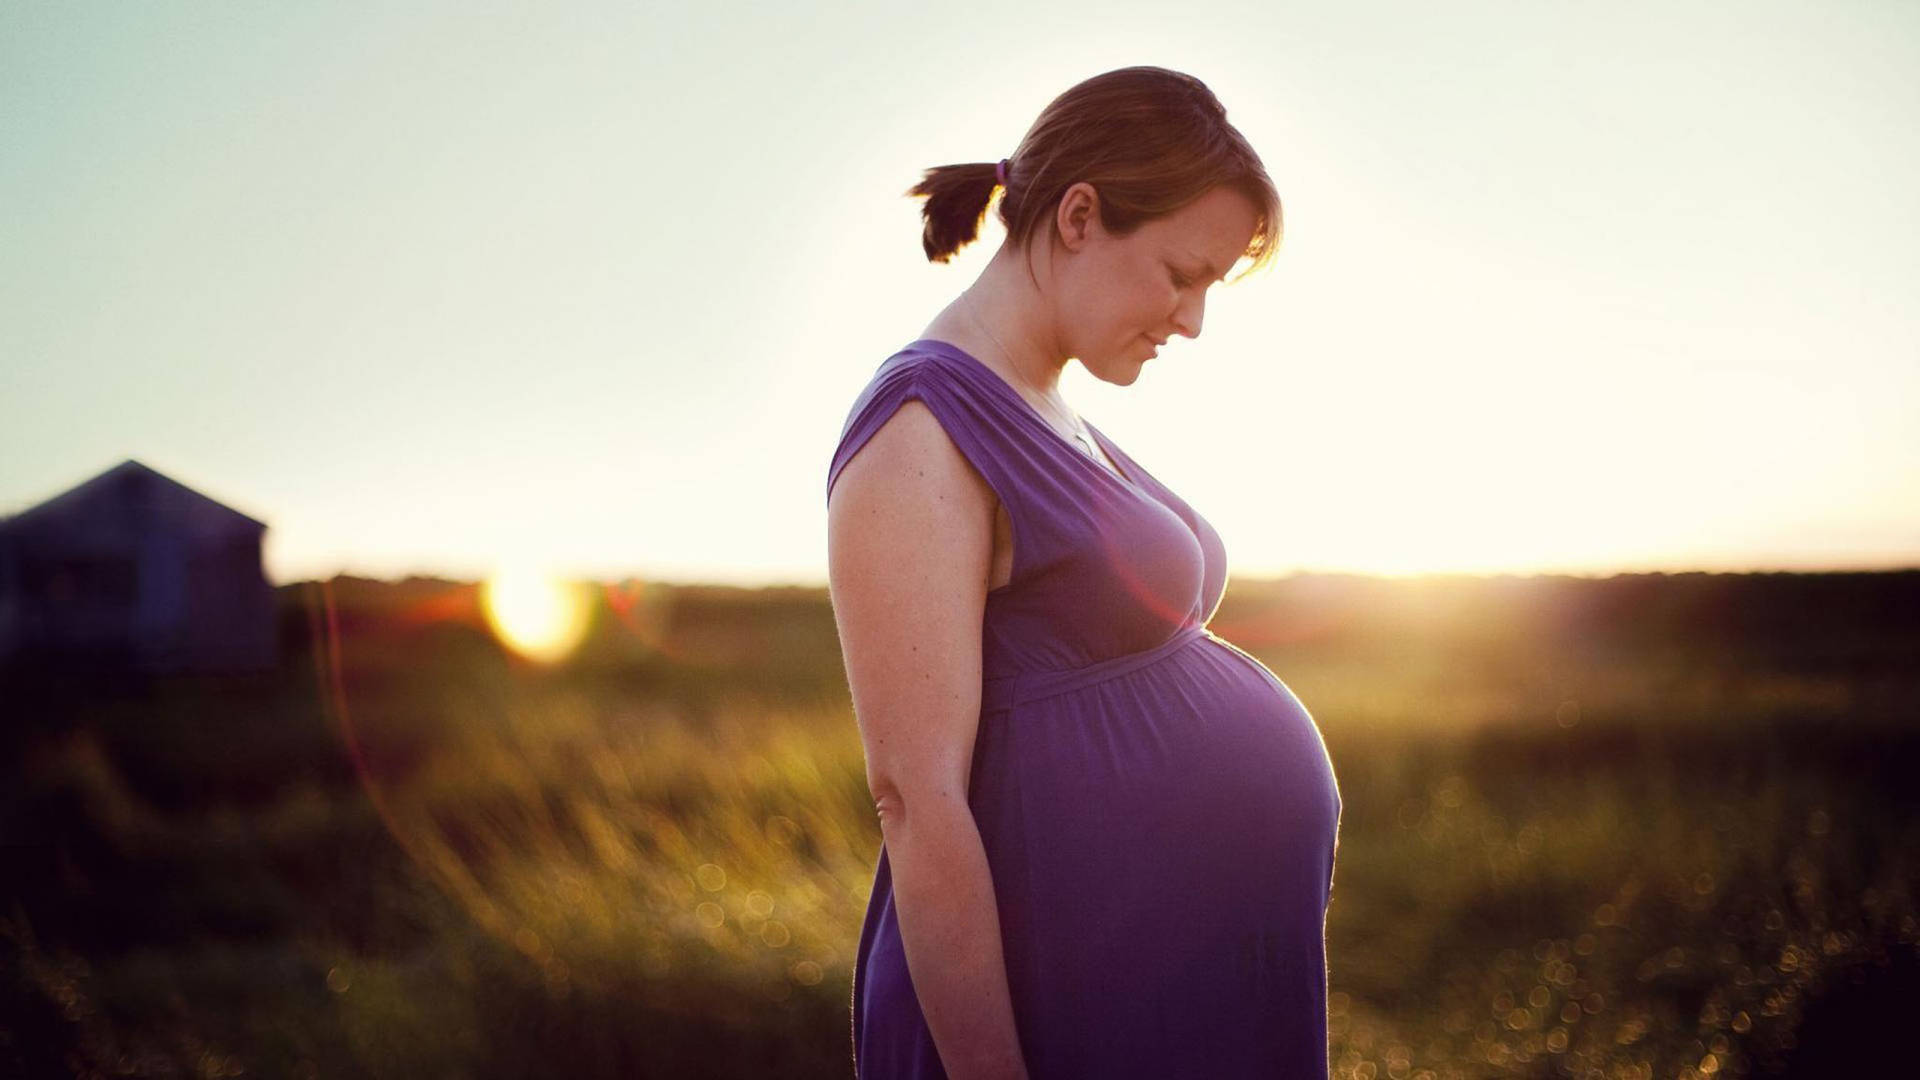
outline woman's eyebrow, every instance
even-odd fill
[[[1199,264],[1209,280],[1217,281],[1225,277],[1224,271],[1216,271],[1212,262],[1204,257],[1189,255],[1188,258]]]

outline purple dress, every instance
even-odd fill
[[[1226,588],[1226,552],[1214,527],[1089,424],[1095,439],[1125,478],[1073,447],[990,367],[948,342],[921,338],[886,360],[852,407],[829,470],[828,485],[904,400],[920,399],[1005,505],[1015,542],[1011,582],[987,593],[982,631],[983,691],[968,797],[991,869],[1015,1022],[1031,1079],[1327,1077],[1325,928],[1341,803],[1329,757],[1309,711],[1265,665],[1205,629]],[[883,843],[854,967],[852,1028],[859,1080],[945,1078],[905,962]]]

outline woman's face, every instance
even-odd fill
[[[1076,184],[1064,194],[1056,216],[1056,235],[1066,251],[1056,251],[1058,327],[1067,352],[1103,381],[1127,386],[1136,380],[1142,364],[1174,333],[1197,339],[1201,330],[1207,290],[1229,272],[1250,243],[1257,224],[1257,211],[1247,197],[1232,188],[1217,187],[1170,215],[1149,221],[1124,237],[1105,231],[1093,209],[1098,195],[1090,185]]]

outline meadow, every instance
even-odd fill
[[[880,841],[825,590],[605,585],[581,650],[551,667],[517,658],[486,630],[469,583],[338,579],[283,587],[283,667],[246,676],[148,677],[13,670],[1,685],[8,774],[0,812],[0,1074],[32,1076],[515,1077],[850,1077],[850,969]],[[1341,1080],[1887,1075],[1920,1067],[1906,1018],[1920,998],[1920,572],[1899,573],[1381,579],[1319,575],[1233,583],[1212,628],[1262,659],[1309,706],[1328,744],[1344,803],[1329,925],[1331,1064]]]

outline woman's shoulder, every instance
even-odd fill
[[[961,362],[963,355],[957,348],[936,339],[919,338],[903,346],[883,360],[876,370],[876,376],[903,371],[931,371],[948,372],[964,370]]]
[[[972,383],[962,355],[936,341],[921,338],[884,359],[851,406],[841,430],[840,441],[830,465],[827,485],[829,497],[841,469],[911,401],[921,404],[906,427],[922,440],[951,443],[977,470],[990,478],[999,471],[1000,453],[994,449],[991,407],[982,407],[992,396]]]
[[[999,404],[991,388],[982,381],[981,374],[985,369],[956,347],[935,339],[915,340],[886,357],[877,367],[856,397],[846,419],[846,429],[851,429],[867,411],[878,405],[898,404],[898,398],[920,398],[938,413],[948,413],[952,404],[964,401],[980,403],[990,409]]]

